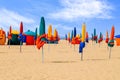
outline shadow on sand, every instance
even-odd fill
[[[113,57],[110,59],[120,59],[120,57]]]
[[[51,61],[51,63],[75,63],[77,61]]]
[[[109,59],[85,59],[85,61],[102,61],[107,60]]]
[[[0,52],[0,54],[3,54],[8,52]]]

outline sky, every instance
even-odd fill
[[[46,30],[47,33],[48,26],[51,24],[53,28],[54,31],[55,27],[57,29],[60,36],[61,37],[63,37],[74,29],[75,26],[77,29],[77,34],[80,34],[81,32],[82,24],[85,23],[86,23],[86,31],[89,33],[90,37],[93,32],[93,31],[95,27],[98,35],[102,32],[104,36],[107,30],[108,31],[110,35],[111,28],[114,24],[115,28],[115,35],[120,34],[120,4],[119,6],[120,1],[118,0],[0,0],[0,27],[4,29],[6,31],[8,31],[10,26],[11,25],[13,29],[18,30],[19,30],[19,26],[21,21],[23,22],[24,28],[24,32],[28,30],[36,31],[35,30],[36,26],[38,28],[40,24],[40,20],[42,16],[45,18]]]

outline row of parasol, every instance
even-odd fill
[[[21,51],[21,46],[25,43],[27,45],[37,45],[37,48],[40,49],[45,43],[50,44],[58,44],[58,42],[60,39],[60,37],[59,37],[57,29],[54,29],[54,34],[52,34],[52,25],[49,25],[48,28],[48,33],[45,32],[45,22],[44,17],[41,17],[41,19],[39,28],[39,32],[38,34],[38,30],[36,27],[35,31],[27,30],[29,31],[24,32],[23,23],[23,22],[20,23],[20,27],[19,31],[17,30],[12,29],[11,25],[7,34],[7,37],[5,31],[2,29],[0,29],[0,43],[1,45],[5,45],[6,41],[6,38],[8,38],[8,40],[7,44],[7,46],[8,44],[10,49],[10,45],[20,45],[20,53]]]
[[[48,33],[45,32],[45,22],[44,17],[41,17],[41,19],[39,29],[39,33],[36,31],[38,31],[36,27],[35,32],[28,30],[27,32],[23,32],[23,24],[21,21],[20,26],[20,31],[14,30],[13,31],[11,25],[7,36],[8,40],[8,44],[10,49],[10,45],[20,45],[20,51],[21,53],[21,48],[24,42],[25,43],[27,44],[25,45],[37,45],[35,46],[39,49],[42,48],[42,62],[44,62],[44,58],[43,45],[46,44],[58,44],[58,42],[60,39],[59,34],[58,36],[58,32],[55,28],[54,30],[54,34],[52,34],[52,25],[49,25],[48,28]],[[66,40],[73,45],[75,49],[75,45],[79,45],[79,53],[81,53],[81,60],[83,60],[83,50],[85,47],[87,42],[88,44],[89,42],[89,38],[90,40],[88,33],[87,31],[86,33],[86,25],[84,22],[82,25],[82,29],[81,34],[77,34],[77,31],[75,26],[73,31],[72,29],[71,35],[69,32],[67,37],[67,35],[65,35]],[[109,58],[111,58],[111,49],[114,45],[115,39],[117,43],[117,46],[120,46],[120,35],[118,35],[114,36],[115,32],[115,28],[116,27],[112,26],[110,37],[109,39],[108,30],[106,33],[106,37],[105,41],[107,44],[109,48],[110,46]],[[103,35],[100,31],[99,39],[98,36],[96,33],[96,29],[94,29],[94,33],[92,35],[91,40],[96,43],[99,43],[100,46],[100,43],[104,40]],[[4,30],[2,29],[0,29],[0,44],[3,45],[5,44],[6,40],[6,34]],[[115,37],[117,38],[114,38]]]
[[[76,32],[76,28],[73,28],[75,29],[71,32],[71,36],[69,32],[67,37],[67,35],[65,35],[65,39],[70,43],[74,45],[77,45],[78,43],[79,47],[79,53],[81,53],[81,60],[83,60],[83,49],[85,48],[85,44],[88,43],[90,38],[89,39],[88,32],[86,32],[86,25],[84,22],[82,25],[82,29],[81,34],[77,34]],[[109,39],[108,30],[106,33],[106,37],[105,41],[107,44],[109,48],[110,46],[109,53],[109,58],[111,58],[111,48],[114,46],[115,42],[114,44],[115,41],[113,40],[117,40],[116,41],[117,46],[120,46],[120,35],[118,35],[114,36],[115,32],[115,28],[116,27],[112,26],[110,37]],[[91,38],[92,42],[99,43],[99,47],[100,45],[100,43],[104,40],[103,35],[100,31],[99,39],[98,36],[96,33],[96,29],[94,29],[94,33],[93,33]],[[115,37],[117,38],[114,38]]]

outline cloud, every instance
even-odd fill
[[[64,31],[65,30],[69,31],[74,29],[73,28],[72,26],[68,26],[61,24],[52,24],[52,29],[54,30],[55,29]],[[49,24],[47,27],[48,29]]]
[[[114,9],[113,8],[107,1],[101,0],[60,0],[60,5],[61,3],[62,8],[54,12],[49,14],[50,17],[56,19],[68,20],[72,20],[73,21],[74,19],[85,18],[100,18],[109,19],[113,17],[110,15],[110,11]]]
[[[21,15],[16,12],[5,9],[0,9],[0,24],[2,28],[3,26],[3,30],[5,28],[6,29],[7,28],[8,29],[10,25],[15,28],[19,28],[19,25],[22,20],[23,23],[30,24],[34,23],[34,20],[30,18],[26,17],[25,17]]]

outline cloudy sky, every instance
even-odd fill
[[[89,34],[93,33],[93,29],[96,27],[98,35],[101,31],[104,35],[107,29],[110,33],[110,31],[113,24],[115,27],[116,34],[120,34],[120,4],[119,6],[120,1],[118,0],[0,0],[0,27],[1,27],[6,31],[8,31],[10,24],[14,30],[15,29],[19,30],[19,25],[21,20],[22,21],[24,25],[24,31],[26,31],[29,29],[33,31],[34,31],[36,27],[39,27],[41,17],[44,16],[46,24],[46,30],[47,32],[48,25],[51,24],[52,24],[54,30],[55,27],[58,31],[60,36],[62,37],[67,33],[72,31],[75,26],[77,29],[77,33],[80,34],[81,32],[81,26],[83,22],[85,22],[87,27],[87,30]]]

